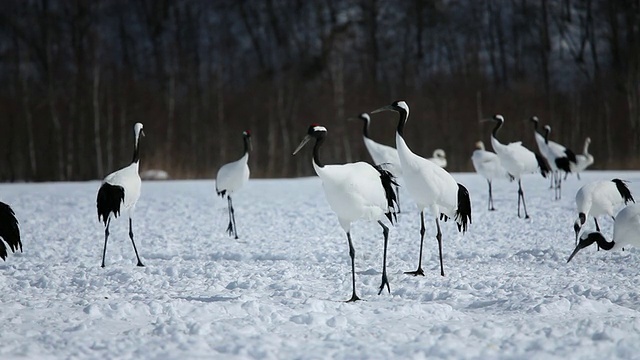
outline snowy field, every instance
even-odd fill
[[[474,173],[452,174],[472,193],[473,223],[463,237],[451,221],[443,225],[445,277],[440,277],[434,223],[428,215],[423,265],[426,277],[412,277],[402,273],[417,267],[419,240],[419,216],[406,191],[401,192],[403,211],[396,226],[391,228],[388,264],[391,292],[378,295],[382,262],[382,232],[374,222],[356,222],[352,230],[356,251],[357,291],[364,302],[344,303],[351,295],[350,264],[346,237],[326,202],[319,179],[253,180],[234,198],[240,241],[226,236],[227,215],[226,200],[215,197],[214,181],[144,182],[134,221],[134,231],[144,268],[137,267],[125,217],[112,222],[105,269],[100,268],[104,231],[94,208],[99,182],[71,183],[0,184],[0,199],[12,205],[21,223],[24,251],[0,263],[0,359],[187,359],[222,358],[226,359],[355,358],[587,359],[638,358],[640,354],[640,248],[620,252],[596,251],[595,246],[581,251],[571,263],[565,263],[574,246],[575,192],[587,181],[617,177],[628,180],[633,194],[640,200],[640,172],[591,172],[564,181],[563,198],[555,202],[547,180],[531,174],[523,181],[531,220],[516,218],[516,183],[496,182],[494,192],[496,211],[487,212],[486,181]],[[612,233],[612,220],[603,218],[599,222],[608,238]]]

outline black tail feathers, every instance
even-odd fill
[[[541,173],[544,178],[546,178],[548,174],[551,170],[545,158],[540,154],[536,152],[535,151],[535,156],[539,166]]]
[[[630,190],[626,184],[626,181],[619,179],[613,179],[612,182],[614,182],[620,194],[624,200],[625,205],[630,201],[635,203],[635,201],[630,191]]]
[[[12,252],[14,252],[19,249],[22,253],[22,245],[18,223],[14,212],[9,205],[1,202],[0,203],[0,258],[6,261],[7,253],[7,248],[5,243],[8,245]]]
[[[555,163],[558,169],[559,169],[565,172],[566,173],[571,173],[570,163],[570,159],[566,157],[562,157],[564,158],[559,158],[555,159]]]
[[[468,225],[472,223],[471,207],[471,203],[469,193],[467,189],[463,185],[458,183],[458,194],[457,198],[458,204],[455,216],[455,219],[458,225],[458,230],[463,232],[463,233],[467,231]]]
[[[397,221],[396,209],[397,207],[397,196],[394,190],[394,185],[399,186],[395,180],[395,176],[387,170],[384,170],[380,165],[375,165],[374,167],[380,174],[381,182],[385,192],[385,196],[387,200],[388,210],[385,214],[391,223],[393,223],[395,219]]]
[[[115,217],[119,216],[121,204],[124,202],[124,188],[121,186],[112,185],[105,182],[100,188],[97,197],[97,206],[98,218],[102,220],[106,226],[110,213],[113,213]]]

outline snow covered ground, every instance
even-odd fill
[[[575,192],[586,181],[618,177],[629,180],[632,192],[640,200],[640,172],[591,172],[566,180],[561,201],[554,201],[549,181],[538,176],[525,177],[524,187],[531,220],[516,218],[516,184],[504,181],[494,184],[495,212],[486,211],[486,182],[476,174],[453,174],[472,194],[473,224],[463,237],[451,221],[443,225],[445,278],[439,275],[434,221],[428,216],[424,261],[426,277],[412,277],[402,273],[417,266],[419,239],[419,217],[406,192],[402,191],[403,211],[396,226],[391,228],[388,265],[392,294],[377,295],[382,261],[382,233],[374,222],[357,222],[352,231],[356,249],[357,290],[363,301],[346,304],[351,288],[347,240],[326,202],[319,179],[253,180],[234,197],[240,241],[225,235],[227,220],[226,200],[215,197],[213,181],[145,182],[134,220],[134,234],[145,268],[137,268],[125,217],[112,222],[105,269],[100,268],[104,229],[96,216],[95,199],[99,182],[72,183],[0,184],[0,199],[12,205],[20,221],[24,247],[23,254],[10,254],[6,262],[0,262],[0,359],[116,358],[121,359],[369,358],[584,359],[638,358],[640,351],[640,248],[616,253],[585,248],[570,264],[565,263],[574,246]],[[604,234],[612,235],[612,220],[600,219]]]

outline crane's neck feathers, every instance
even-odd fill
[[[369,133],[370,117],[367,115],[366,117],[364,114],[359,117],[363,120],[363,136],[366,138],[370,138]]]
[[[134,149],[133,153],[132,162],[137,164],[139,161],[139,142],[140,136],[144,136],[144,132],[142,131],[143,127],[141,123],[136,123],[134,126]]]

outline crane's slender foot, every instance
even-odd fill
[[[525,219],[530,219],[530,217],[531,216],[527,215],[526,214]]]
[[[413,271],[403,272],[406,274],[414,276],[424,276],[424,272],[422,268],[420,266],[417,270]]]
[[[354,291],[351,298],[345,302],[353,302],[361,300],[356,294],[355,291]]]
[[[143,263],[139,261],[137,264],[138,267],[144,267],[144,264]]]
[[[389,293],[390,293],[390,288],[386,273],[383,273],[382,278],[382,282],[379,289],[379,290],[378,294],[379,296],[384,289],[386,284],[386,287]]]
[[[233,226],[231,220],[230,220],[227,228],[226,231],[227,232],[229,236],[233,236],[234,235]]]

